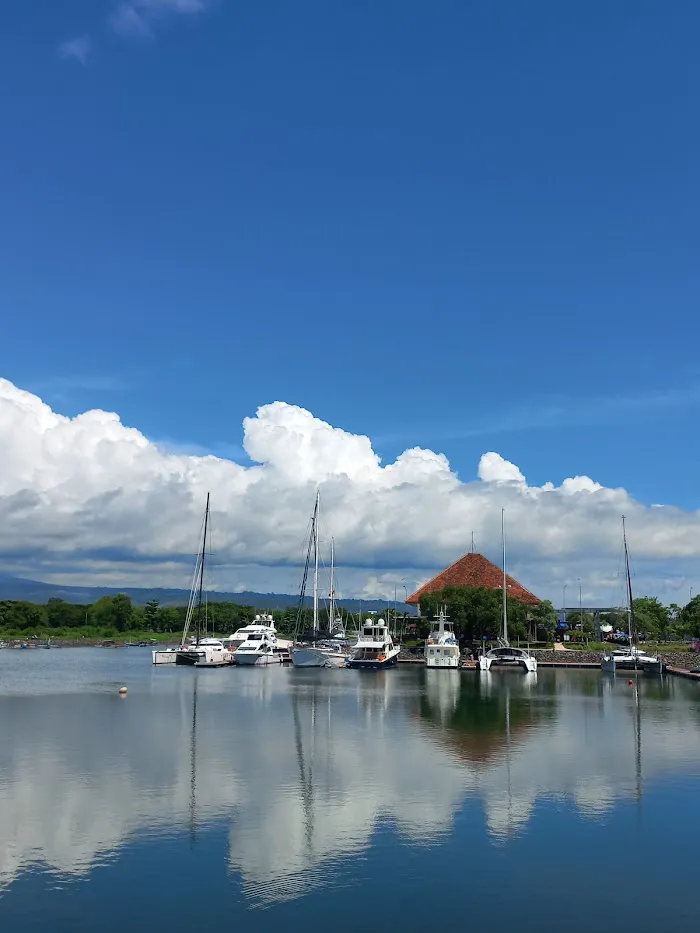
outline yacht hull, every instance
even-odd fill
[[[616,671],[632,672],[663,673],[664,669],[664,662],[659,658],[654,658],[610,657],[604,657],[601,661],[601,669],[606,672],[613,673]]]
[[[295,646],[290,649],[290,654],[292,662],[295,667],[299,667],[308,668],[312,667],[319,668],[338,668],[346,666],[346,655],[340,652],[329,651],[311,646]]]
[[[502,659],[494,659],[487,656],[481,656],[478,660],[478,669],[482,672],[488,672],[496,668],[509,668],[518,667],[526,673],[537,673],[537,660],[531,657],[508,660]]]
[[[173,650],[152,650],[152,664],[175,664],[176,662],[177,652]]]
[[[427,669],[459,669],[460,663],[459,657],[436,658],[430,657],[425,658]]]
[[[175,662],[177,665],[188,666],[195,666],[200,656],[192,652],[175,652]]]
[[[350,659],[346,664],[351,668],[365,670],[378,670],[385,669],[396,666],[398,659],[398,653],[381,661],[374,659]]]
[[[238,666],[259,666],[280,665],[283,661],[282,655],[273,653],[257,654],[250,652],[241,652],[239,649],[234,656],[234,663]]]

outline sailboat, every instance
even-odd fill
[[[613,673],[617,670],[633,671],[645,671],[657,673],[663,673],[665,665],[661,656],[648,654],[639,648],[634,612],[629,557],[626,534],[625,515],[622,519],[627,596],[628,600],[628,647],[614,650],[603,655],[601,662],[602,670]]]
[[[294,667],[345,667],[347,654],[340,640],[320,640],[319,623],[319,542],[318,529],[320,502],[320,495],[317,491],[307,550],[306,560],[297,613],[297,632],[295,636],[295,642],[289,650]],[[312,556],[313,558],[313,628],[310,639],[304,639],[301,629],[303,625],[305,588]],[[335,623],[334,556],[334,544],[331,540],[331,570],[329,624],[329,631],[333,630]]]
[[[503,574],[502,583],[502,635],[499,639],[498,647],[493,648],[487,652],[482,652],[478,660],[478,669],[483,672],[489,672],[493,666],[520,666],[526,673],[537,673],[537,660],[529,651],[516,647],[510,646],[508,639],[507,614],[506,546],[504,508],[502,510],[502,519],[501,523],[502,537]]]
[[[218,667],[233,664],[233,655],[224,646],[221,640],[206,636],[208,624],[208,610],[204,587],[208,540],[210,509],[210,497],[208,492],[207,497],[200,551],[197,558],[180,647],[175,651],[175,664],[203,667]],[[195,635],[194,644],[188,644],[187,637],[194,619]]]

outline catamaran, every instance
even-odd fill
[[[503,591],[502,600],[502,635],[498,641],[498,645],[487,652],[482,652],[478,659],[478,669],[482,672],[489,672],[493,666],[518,666],[528,673],[535,673],[537,669],[537,660],[530,652],[524,649],[510,645],[508,639],[507,613],[506,547],[504,509],[502,509],[502,547],[503,569],[502,587]]]
[[[175,651],[153,651],[153,664],[173,663],[171,658],[174,654],[174,664],[202,667],[219,667],[231,664],[233,657],[220,640],[207,635],[208,627],[208,605],[205,589],[205,566],[207,555],[210,508],[210,497],[208,492],[200,548],[196,561],[183,632],[180,645]],[[194,620],[194,640],[188,642],[188,636]]]
[[[297,630],[294,643],[290,649],[290,656],[295,667],[312,667],[337,668],[346,666],[347,652],[339,638],[324,639],[320,637],[319,626],[319,552],[318,527],[320,496],[317,491],[300,594],[297,613]],[[304,602],[306,583],[312,557],[313,555],[313,628],[309,638],[305,638],[302,632],[304,617]],[[331,539],[331,568],[329,622],[329,634],[336,626],[334,579],[334,543]]]
[[[460,658],[460,652],[459,645],[454,633],[453,625],[447,618],[446,607],[442,606],[439,611],[438,617],[434,620],[429,636],[426,642],[424,655],[427,668],[459,668]]]
[[[617,670],[663,673],[665,666],[665,662],[661,656],[648,654],[639,648],[638,636],[634,614],[629,557],[626,535],[625,516],[622,515],[623,537],[628,605],[628,635],[629,647],[616,649],[603,655],[601,662],[602,670],[613,673]]]

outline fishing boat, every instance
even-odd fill
[[[454,633],[453,625],[447,618],[446,607],[442,606],[437,617],[434,621],[425,646],[424,656],[427,668],[459,668],[460,660],[460,652],[459,645]]]
[[[603,671],[613,673],[618,670],[627,671],[640,671],[654,673],[663,673],[665,669],[665,662],[660,655],[651,655],[640,649],[633,604],[629,555],[626,534],[625,516],[622,516],[623,539],[628,607],[628,646],[606,652],[601,659],[601,667]]]
[[[349,667],[360,669],[382,669],[394,666],[397,664],[400,647],[394,643],[387,624],[382,618],[375,620],[368,618],[365,623],[352,650],[352,654],[347,663]]]
[[[537,673],[537,660],[530,652],[524,649],[510,645],[508,639],[506,553],[505,523],[504,510],[502,508],[502,557],[503,561],[502,594],[502,634],[498,641],[498,646],[483,652],[478,659],[478,669],[482,672],[488,672],[494,667],[520,667],[527,673]]]
[[[307,550],[306,559],[297,612],[297,623],[294,643],[289,650],[293,665],[297,667],[339,668],[345,667],[348,652],[338,637],[333,638],[331,634],[336,627],[335,595],[334,586],[334,542],[331,538],[331,571],[329,609],[329,638],[321,637],[319,627],[319,547],[318,528],[320,496],[317,491]],[[312,631],[307,638],[303,634],[305,589],[312,558],[313,560],[313,614]]]
[[[224,646],[220,639],[208,636],[209,619],[208,604],[205,588],[205,565],[207,560],[210,510],[210,497],[207,493],[206,504],[200,548],[197,556],[186,614],[184,629],[179,647],[175,649],[152,650],[152,664],[171,664],[201,667],[223,667],[232,663],[233,656]],[[190,637],[189,632],[194,625],[194,636]]]

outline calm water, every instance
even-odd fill
[[[0,651],[0,929],[68,931],[276,931],[287,929],[350,931],[494,930],[583,931],[643,925],[645,929],[688,930],[700,927],[697,881],[698,797],[700,793],[700,686],[682,680],[639,679],[639,693],[626,680],[585,671],[543,671],[531,679],[515,672],[488,675],[411,669],[374,672],[267,669],[206,670],[153,668],[146,650],[65,649],[50,651]],[[116,694],[122,682],[129,686],[126,700]]]

